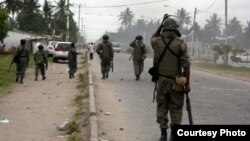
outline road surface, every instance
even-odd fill
[[[100,60],[97,54],[94,55],[94,60],[90,61],[91,66],[94,74],[95,91],[97,107],[97,115],[100,134],[102,140],[115,141],[158,141],[160,134],[159,128],[156,122],[156,103],[152,103],[154,84],[150,81],[150,77],[147,72],[152,63],[152,59],[147,59],[145,63],[145,68],[140,81],[135,81],[135,78],[133,70],[132,61],[128,61],[130,55],[121,53],[115,53],[114,62],[114,72],[110,72],[110,78],[106,80],[101,80]],[[191,75],[191,88],[192,90],[190,94],[194,124],[250,124],[250,83],[248,82],[237,80],[199,71],[192,70]],[[187,112],[184,108],[183,124],[188,124]]]

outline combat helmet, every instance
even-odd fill
[[[103,34],[103,40],[109,40],[109,36],[105,34],[104,36]]]
[[[163,29],[166,30],[178,30],[178,28],[179,26],[175,20],[176,19],[170,18],[168,18],[164,20],[162,26],[163,24]]]
[[[137,37],[136,35],[136,40],[142,40],[144,38],[140,35],[138,35]]]
[[[38,49],[40,50],[44,49],[44,47],[41,43],[39,46],[38,44]]]

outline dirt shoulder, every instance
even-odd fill
[[[31,68],[26,71],[26,75],[24,80],[24,84],[17,84],[10,90],[8,95],[1,97],[0,102],[0,118],[7,118],[10,122],[6,124],[0,124],[0,135],[1,141],[66,141],[68,136],[64,136],[61,132],[57,131],[57,126],[67,119],[72,119],[76,109],[74,105],[74,98],[79,94],[79,90],[77,88],[78,82],[77,78],[69,79],[68,72],[68,66],[65,62],[63,63],[57,63],[49,64],[49,68],[46,74],[47,80],[41,80],[41,75],[38,80],[39,81],[34,81],[34,69]],[[79,70],[75,76],[78,76]],[[79,56],[79,61],[81,56]]]

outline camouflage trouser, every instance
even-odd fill
[[[43,64],[36,64],[35,67],[35,74],[37,77],[39,73],[39,69],[41,74],[43,77],[45,74],[45,65]]]
[[[17,63],[16,66],[16,76],[19,80],[20,77],[21,79],[24,78],[27,65],[27,62],[25,61],[20,61],[20,63]]]
[[[109,58],[102,58],[101,61],[101,72],[104,73],[109,72],[110,71],[111,59]]]
[[[77,63],[74,61],[69,61],[68,64],[69,70],[69,74],[72,75],[77,71]]]
[[[142,65],[143,61],[140,59],[133,59],[134,71],[135,75],[140,75],[142,71]]]
[[[163,77],[160,77],[158,81],[157,92],[156,101],[157,99],[157,122],[160,126],[160,128],[166,128],[170,127],[168,125],[169,120],[168,117],[168,110],[170,113],[171,124],[170,126],[174,124],[181,124],[182,120],[182,115],[184,100],[184,93],[182,92],[175,92],[171,90],[171,86],[173,85],[174,81],[174,80]]]

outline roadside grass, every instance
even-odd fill
[[[10,71],[9,68],[11,64],[12,59],[12,55],[0,55],[0,96],[6,95],[11,86],[15,84],[15,78],[16,64],[13,63],[10,69]],[[33,54],[30,54],[30,59],[29,63],[28,68],[32,67],[34,64]],[[7,71],[9,70],[9,72]]]
[[[79,91],[79,95],[76,96],[73,103],[76,108],[77,108],[74,114],[74,119],[70,122],[69,123],[67,127],[67,131],[70,135],[67,141],[88,141],[89,139],[89,119],[88,96],[89,98],[88,89],[88,65],[86,55],[83,55],[82,59],[81,57],[82,63],[81,61],[81,66],[78,71],[80,71],[83,73],[79,73],[78,77],[79,83],[77,87],[77,88]]]
[[[243,67],[239,67],[229,66],[219,64],[205,63],[192,63],[191,67],[195,69],[203,70],[212,71],[216,73],[225,74],[230,74],[238,76],[250,77],[250,68]]]

